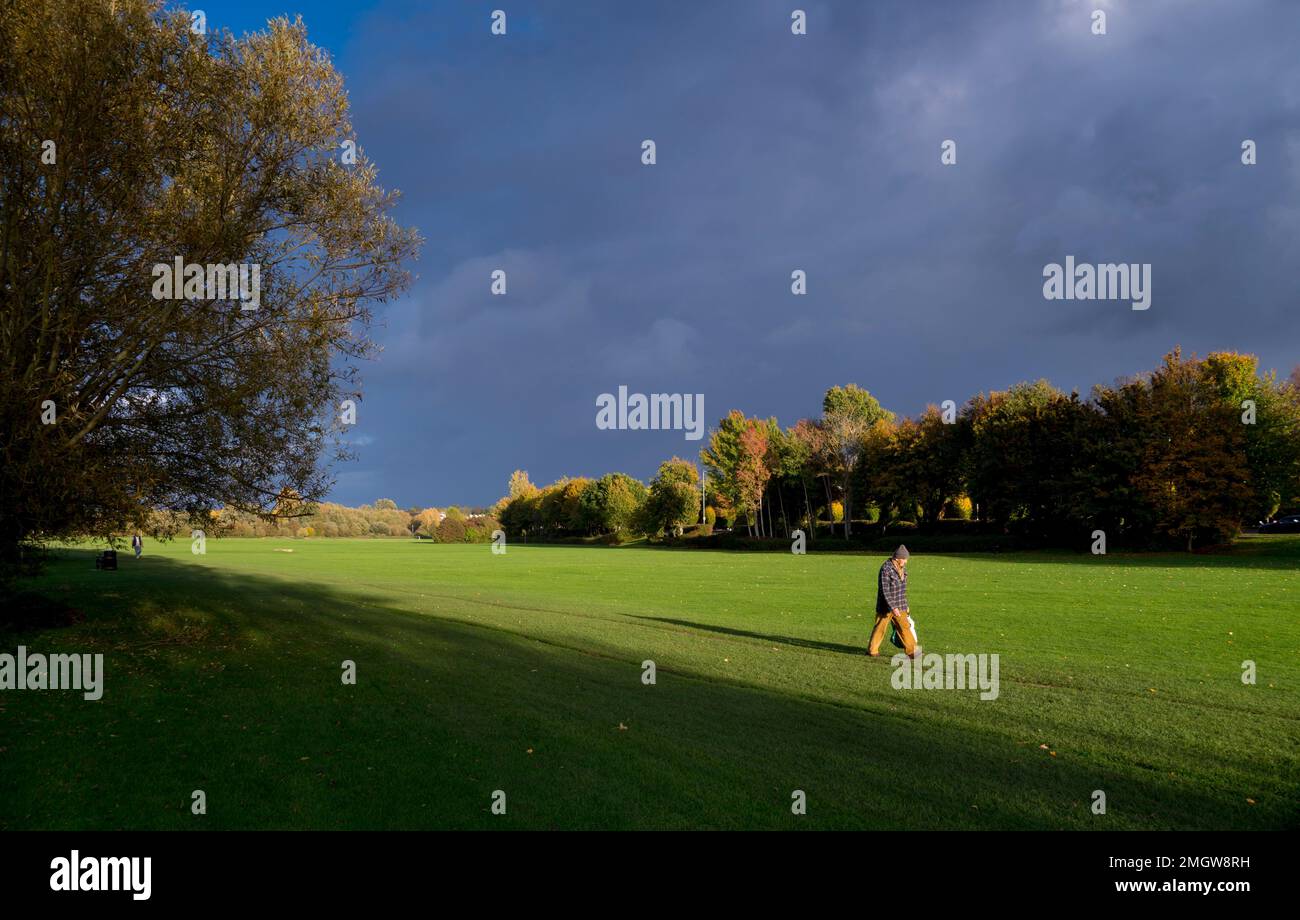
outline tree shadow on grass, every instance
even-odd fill
[[[1059,550],[1036,550],[1002,553],[982,553],[960,552],[928,554],[916,553],[916,556],[934,555],[983,562],[1019,564],[1050,563],[1054,564],[1073,563],[1085,566],[1128,566],[1142,568],[1199,568],[1300,570],[1300,534],[1262,537],[1248,536],[1227,547],[1217,547],[1205,552],[1156,551],[1146,552],[1132,552],[1117,550],[1098,556],[1084,550],[1076,553]]]
[[[667,623],[693,630],[699,630],[718,633],[737,637],[757,639],[764,642],[782,644],[790,646],[858,656],[866,656],[866,645],[856,646],[785,636],[772,635],[716,625],[670,618],[627,614],[631,618],[656,623]]]
[[[1189,553],[1175,550],[1138,552],[1116,549],[1103,555],[1094,555],[1086,548],[1073,551],[1056,547],[981,552],[958,548],[913,550],[914,560],[928,558],[954,558],[980,562],[1015,564],[1048,563],[1052,564],[1075,563],[1079,565],[1192,568],[1219,567],[1300,570],[1300,535],[1252,535],[1243,535],[1235,544]],[[780,555],[788,553],[788,549],[759,549],[641,544],[618,546],[533,543],[525,545],[532,549],[642,549],[665,553],[706,553],[712,555]],[[818,554],[818,544],[810,544],[810,552],[820,555],[877,558],[883,561],[889,555],[889,551],[830,545]]]
[[[1,691],[6,750],[0,753],[0,828],[1014,828],[1277,827],[1286,823],[1281,805],[1245,811],[1208,792],[1159,780],[1128,763],[1111,766],[1048,759],[993,732],[791,697],[771,689],[728,683],[703,670],[662,670],[654,686],[642,684],[639,655],[595,641],[582,652],[502,628],[414,612],[366,594],[299,580],[239,573],[162,558],[125,570],[113,582],[85,569],[89,553],[58,560],[43,583],[87,612],[85,624],[3,638],[37,649],[106,652],[105,698],[96,703],[57,693]],[[1108,817],[1092,816],[1090,794],[1096,788],[1112,790]],[[190,814],[191,793],[201,788],[207,796],[207,815]],[[793,790],[808,794],[808,815],[790,814]],[[496,789],[508,796],[505,816],[489,810]],[[344,660],[356,664],[356,685],[339,680]]]

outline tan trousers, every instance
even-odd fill
[[[869,654],[876,657],[887,632],[888,626],[892,622],[904,645],[904,653],[911,657],[916,652],[916,638],[910,615],[906,612],[878,614],[870,639]]]

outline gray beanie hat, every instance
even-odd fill
[[[899,559],[909,559],[910,554],[905,545],[900,545],[895,551],[892,558]]]

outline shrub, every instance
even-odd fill
[[[948,501],[944,506],[942,513],[942,517],[947,520],[971,520],[973,505],[969,496],[961,495]]]
[[[501,528],[500,522],[491,516],[472,519],[466,522],[466,529],[465,542],[472,543],[491,543],[493,532]]]
[[[438,527],[436,536],[437,542],[446,544],[464,542],[466,537],[466,527],[464,521],[458,516],[454,516],[449,512],[447,516]]]

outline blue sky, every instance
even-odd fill
[[[535,482],[621,470],[645,479],[671,454],[694,457],[699,446],[678,432],[597,430],[595,400],[602,392],[703,393],[709,420],[736,408],[789,423],[817,414],[826,387],[856,381],[898,413],[1043,376],[1067,391],[1153,367],[1168,349],[1250,351],[1284,374],[1300,362],[1300,312],[1295,271],[1300,222],[1300,6],[1282,1],[1022,0],[1015,2],[582,2],[320,2],[203,3],[210,28],[256,29],[270,16],[299,13],[347,79],[359,144],[403,197],[397,216],[427,238],[409,295],[381,312],[381,358],[364,366],[365,397],[357,417],[358,461],[339,467],[333,498],[353,505],[389,496],[402,505],[488,504],[503,493],[511,470],[525,467]],[[1152,263],[1153,306],[1142,313],[1121,302],[1044,300],[1042,267],[1069,254],[1080,261]],[[490,296],[489,273],[507,270],[509,294]],[[808,35],[790,34],[790,10],[807,10]],[[790,294],[791,270],[808,272],[808,295]],[[490,35],[490,11],[507,12],[507,35]],[[1241,165],[1240,143],[1257,141],[1258,165]],[[640,143],[655,139],[659,163],[643,167]],[[939,163],[943,140],[957,141],[957,165]],[[1091,34],[1091,12],[1107,11],[1107,35]]]

